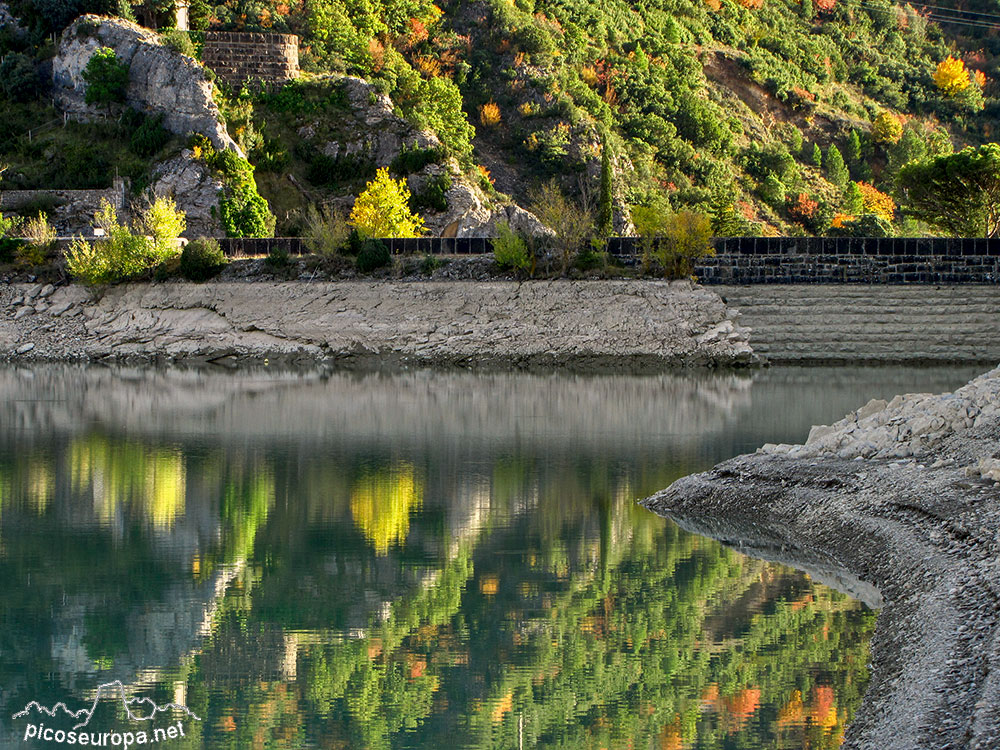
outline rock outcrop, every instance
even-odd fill
[[[205,70],[193,59],[185,56],[162,44],[155,32],[121,19],[91,15],[77,18],[63,33],[52,68],[55,103],[64,111],[81,118],[91,118],[103,114],[96,107],[85,103],[86,84],[82,74],[93,53],[100,47],[113,48],[120,61],[129,65],[129,81],[126,93],[128,105],[140,111],[163,115],[163,125],[167,130],[179,134],[201,133],[209,138],[217,149],[240,150],[222,124],[218,108],[213,99],[213,83],[206,77]]]
[[[190,150],[185,149],[177,156],[155,165],[152,173],[151,185],[154,195],[172,197],[186,214],[186,229],[182,236],[190,238],[224,236],[224,231],[219,220],[217,208],[223,189],[223,184],[202,161],[194,158]]]
[[[735,326],[724,303],[716,294],[687,282],[613,281],[490,282],[255,282],[139,284],[109,288],[97,301],[82,287],[0,286],[0,357],[43,360],[160,359],[280,359],[309,361],[480,365],[494,367],[567,366],[586,370],[748,364],[755,360],[745,329]]]
[[[297,134],[329,159],[358,158],[370,160],[376,168],[388,167],[403,149],[437,149],[442,144],[435,134],[418,129],[397,114],[390,98],[362,79],[346,75],[341,81],[351,116],[339,123],[338,131],[341,135],[334,139],[320,137],[320,123],[301,127]],[[489,236],[495,234],[496,223],[507,221],[518,231],[533,235],[543,235],[551,233],[531,213],[515,205],[492,199],[465,176],[453,158],[440,163],[432,163],[407,178],[411,192],[420,192],[430,179],[447,174],[451,180],[451,187],[446,193],[447,208],[440,212],[429,211],[424,216],[431,235],[454,237]]]

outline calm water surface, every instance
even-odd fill
[[[833,421],[867,400],[909,390],[948,391],[977,373],[967,369],[775,369],[750,375],[581,376],[455,373],[339,374],[38,368],[0,370],[0,744],[19,748],[31,724],[68,729],[76,722],[63,715],[10,718],[29,702],[89,707],[100,684],[121,680],[131,694],[186,705],[199,719],[165,713],[143,722],[128,719],[119,700],[100,701],[87,729],[136,733],[181,720],[185,736],[169,740],[170,748],[835,748],[863,693],[873,611],[791,569],[749,558],[682,530],[634,504],[675,479],[767,442],[802,442],[811,424]]]

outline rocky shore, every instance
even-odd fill
[[[301,281],[132,284],[112,287],[98,295],[79,285],[0,284],[0,359],[22,361],[116,361],[139,362],[209,361],[224,365],[245,362],[322,363],[371,366],[446,365],[513,368],[558,366],[581,370],[627,369],[746,365],[757,361],[748,341],[749,333],[717,294],[687,281],[671,282],[612,280],[568,281],[337,281],[311,282]]]
[[[843,748],[901,749],[1000,748],[1000,397],[1000,369],[995,369],[949,395],[915,394],[871,402],[832,426],[814,428],[804,446],[767,445],[754,454],[729,460],[704,473],[683,478],[643,504],[694,531],[728,542],[746,553],[795,565],[881,609],[871,647],[871,678],[863,704],[848,729]]]

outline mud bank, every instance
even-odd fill
[[[1000,748],[1000,459],[1000,372],[997,368],[953,393],[936,396],[921,394],[870,403],[833,426],[815,428],[805,446],[767,446],[754,455],[737,457],[701,474],[684,477],[643,504],[694,531],[717,538],[749,554],[793,564],[881,609],[872,643],[872,677],[863,703],[847,731],[844,748],[901,749]]]
[[[221,363],[261,361],[508,367],[565,366],[577,369],[660,368],[751,364],[757,360],[748,342],[749,330],[735,323],[736,317],[717,294],[688,282],[614,281],[378,282],[244,282],[137,284],[111,288],[99,296],[80,286],[0,285],[0,359],[25,361],[215,361]]]

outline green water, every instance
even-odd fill
[[[186,705],[199,719],[174,714],[186,733],[169,747],[250,748],[836,748],[863,694],[873,611],[791,569],[749,558],[684,531],[634,504],[676,478],[767,442],[803,441],[812,423],[833,421],[870,398],[908,390],[946,391],[976,374],[966,369],[776,369],[743,376],[706,373],[649,377],[412,373],[390,375],[41,368],[0,371],[0,743],[19,748],[31,722],[68,729],[66,718],[10,717],[29,702],[89,706],[98,685],[120,679],[131,694]],[[167,724],[167,713],[145,722],[129,720],[116,701],[101,701],[88,730],[132,732]]]

